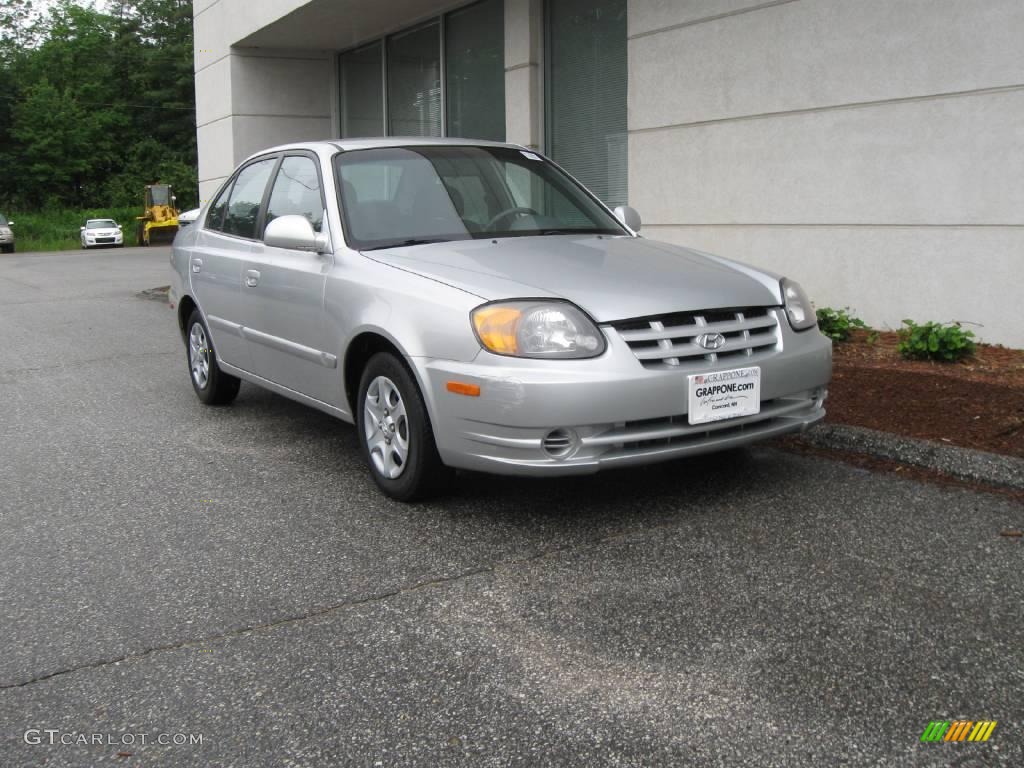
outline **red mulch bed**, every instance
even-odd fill
[[[979,345],[975,356],[956,363],[905,360],[897,353],[898,335],[894,332],[882,332],[875,344],[868,344],[866,332],[855,332],[850,341],[835,343],[833,379],[827,404],[828,421],[858,426],[1024,458],[1024,351],[989,345]]]

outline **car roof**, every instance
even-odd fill
[[[268,148],[252,154],[246,161],[252,158],[276,152],[300,150],[313,151],[320,155],[329,155],[341,151],[364,149],[415,146],[462,146],[503,147],[517,149],[527,149],[521,145],[483,140],[446,137],[407,137],[393,136],[383,137],[351,138],[291,143]]]

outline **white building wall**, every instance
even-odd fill
[[[238,0],[213,0],[196,3],[194,9],[197,118],[200,200],[204,204],[242,159],[256,151],[279,143],[332,137],[332,93],[334,89],[334,54],[328,51],[252,48],[234,47],[235,42],[274,18],[304,4],[289,0],[255,3]]]
[[[731,256],[800,279],[820,306],[849,306],[874,326],[896,328],[904,317],[977,323],[976,332],[985,340],[1024,347],[1024,50],[1024,1],[1007,0],[629,0],[629,200],[643,214],[645,235]],[[196,83],[201,197],[205,200],[245,155],[273,144],[337,134],[335,52],[465,3],[454,0],[196,0]],[[506,140],[543,148],[543,0],[505,0]]]
[[[629,184],[631,203],[642,212],[645,235],[731,256],[799,278],[820,306],[849,306],[874,326],[897,328],[902,318],[969,321],[983,339],[1024,347],[1024,47],[1024,4],[1017,0],[795,0],[629,0]]]

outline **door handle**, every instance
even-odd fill
[[[246,270],[246,274],[245,281],[247,287],[254,287],[258,284],[260,277],[260,272],[256,270]]]
[[[203,263],[201,259],[197,258],[193,258],[191,261],[191,268],[193,273],[198,273],[201,271]]]

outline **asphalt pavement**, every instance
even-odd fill
[[[168,283],[168,248],[0,256],[0,766],[300,766],[1023,765],[1024,761],[1024,543],[1000,532],[1024,526],[1024,505],[1004,496],[927,484],[765,447],[576,479],[529,481],[465,474],[451,498],[409,507],[382,498],[361,463],[352,427],[245,383],[231,408],[204,408],[192,393],[173,311],[138,292]],[[985,743],[920,742],[930,720],[998,721]]]

